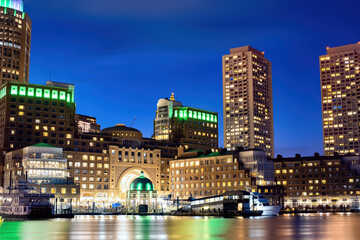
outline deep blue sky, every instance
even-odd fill
[[[176,99],[186,105],[219,112],[220,120],[219,128],[220,146],[223,146],[222,115],[222,68],[221,57],[232,48],[248,45],[265,52],[265,56],[272,62],[274,115],[275,153],[290,157],[297,153],[310,156],[315,152],[323,153],[322,142],[321,107],[318,56],[327,53],[325,48],[360,42],[359,15],[360,1],[328,1],[316,0],[308,1],[230,0],[86,0],[64,0],[58,1],[24,0],[24,10],[30,15],[33,24],[30,75],[30,83],[42,84],[48,81],[50,69],[53,81],[75,83],[77,113],[95,116],[103,128],[123,123],[129,126],[137,115],[134,127],[142,131],[145,137],[151,137],[157,100],[175,92]]]

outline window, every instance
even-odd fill
[[[61,188],[61,194],[66,194],[66,188]]]
[[[51,194],[56,194],[56,188],[51,188]]]
[[[76,194],[76,188],[72,188],[71,190],[71,194]]]

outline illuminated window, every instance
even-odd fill
[[[51,188],[51,194],[56,194],[56,188]]]
[[[45,89],[44,92],[44,98],[50,98],[50,90],[49,89]]]
[[[58,99],[58,91],[56,90],[52,90],[52,99]]]
[[[34,96],[34,88],[30,87],[28,89],[28,94],[26,95],[30,96]]]
[[[42,97],[42,89],[38,88],[36,88],[36,97]]]
[[[71,190],[71,194],[76,194],[76,188],[72,188]]]
[[[21,86],[19,89],[19,95],[24,96],[26,95],[26,87]]]
[[[61,188],[61,194],[66,194],[66,188]]]

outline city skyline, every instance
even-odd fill
[[[220,113],[218,122],[222,123],[221,57],[228,49],[248,45],[263,50],[273,67],[274,124],[275,154],[292,155],[298,152],[304,155],[311,155],[315,151],[322,154],[322,136],[320,82],[318,57],[326,53],[326,46],[334,47],[358,42],[359,36],[355,32],[351,33],[351,14],[347,14],[346,20],[341,20],[341,16],[331,18],[325,12],[335,10],[335,6],[324,5],[324,1],[313,3],[326,9],[320,14],[313,10],[298,6],[280,16],[273,17],[271,11],[280,13],[284,6],[277,1],[265,9],[257,9],[262,17],[252,17],[253,10],[241,17],[226,17],[223,13],[228,6],[228,2],[220,6],[207,4],[207,8],[203,10],[201,0],[190,4],[178,2],[176,8],[169,8],[169,2],[159,9],[145,4],[141,12],[130,11],[135,7],[130,4],[112,3],[113,10],[106,10],[106,2],[100,6],[91,1],[79,1],[69,9],[66,1],[61,3],[45,3],[38,1],[25,2],[25,11],[29,13],[33,23],[33,29],[30,72],[30,83],[44,84],[51,70],[51,79],[55,81],[75,83],[76,89],[77,113],[95,116],[103,128],[120,123],[130,125],[136,115],[137,117],[134,127],[142,131],[146,137],[150,137],[152,132],[152,123],[157,99],[168,96],[172,92],[184,102],[192,106]],[[234,14],[239,6],[252,10],[253,4],[232,3],[236,6],[229,12]],[[312,24],[316,19],[326,19],[326,24],[318,34],[319,25]],[[223,146],[222,125],[219,124],[219,145]],[[254,23],[248,26],[236,25],[242,21],[247,22],[248,16]],[[328,26],[332,22],[337,25],[341,24],[345,27],[335,30]],[[302,69],[295,77],[293,73],[296,68]],[[82,28],[77,30],[73,27],[74,23]],[[127,87],[126,93],[121,91],[123,86]],[[307,128],[301,128],[299,124],[305,124]],[[49,10],[39,12],[44,7]],[[304,13],[310,13],[303,19]],[[149,31],[149,26],[156,26]],[[287,33],[282,35],[280,29]],[[112,29],[119,29],[118,33]],[[139,90],[140,85],[145,87]]]

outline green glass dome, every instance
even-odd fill
[[[140,177],[137,178],[131,183],[130,188],[131,191],[153,191],[154,189],[154,187],[150,179],[144,177],[144,173],[142,171],[140,174]]]

